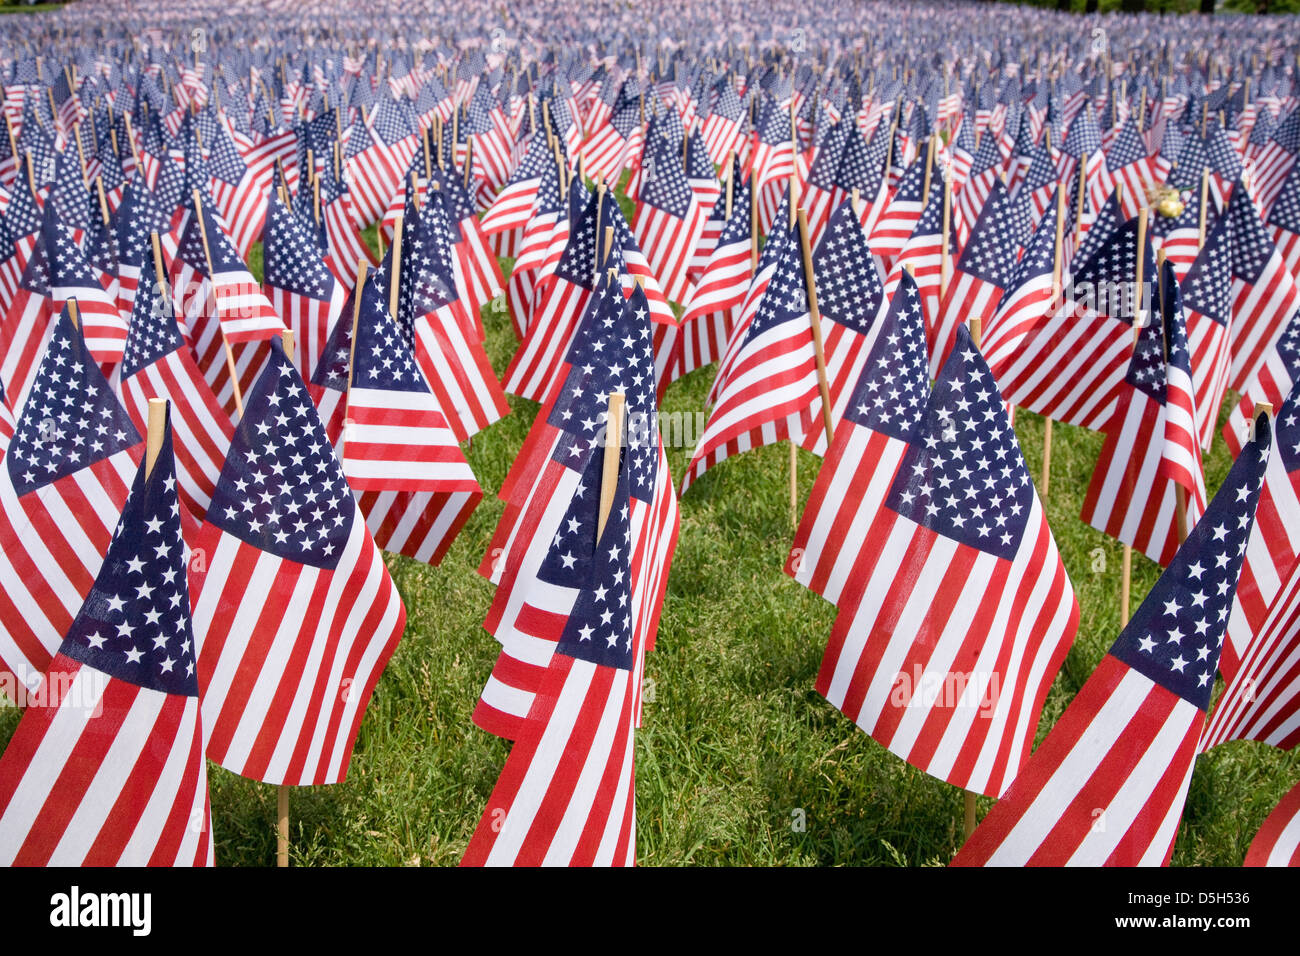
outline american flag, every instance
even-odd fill
[[[455,277],[461,300],[470,316],[477,321],[481,309],[503,291],[505,282],[499,263],[481,226],[474,204],[455,168],[446,171],[435,169],[431,178],[432,190],[429,200],[443,205],[455,259]]]
[[[359,269],[359,263],[364,262],[370,266],[376,265],[376,257],[362,237],[354,217],[350,190],[343,178],[335,175],[332,166],[328,166],[319,178],[322,212],[331,263],[335,272],[348,288],[355,286]]]
[[[1004,791],[1028,756],[1045,696],[1074,636],[1080,611],[990,372],[964,327],[929,396],[920,338],[913,333],[901,344],[879,337],[866,369],[874,389],[866,412],[853,408],[846,418],[905,444],[893,470],[871,469],[872,479],[858,482],[848,502],[855,522],[863,522],[862,551],[857,552],[817,683],[818,691],[882,744],[922,770],[969,790],[996,796]],[[894,381],[905,374],[910,394],[893,397]]]
[[[552,275],[541,278],[533,294],[543,307],[530,316],[523,340],[502,377],[506,392],[536,401],[546,401],[556,384],[560,361],[566,353],[580,317],[586,308],[594,285],[597,256],[597,215],[601,206],[599,194],[592,195],[576,178],[569,188],[565,221],[569,227],[565,233],[566,243]]]
[[[1268,216],[1266,227],[1293,279],[1300,277],[1300,172],[1293,170],[1286,180]]]
[[[1256,629],[1239,651],[1239,659],[1225,670],[1226,687],[1217,704],[1201,742],[1203,751],[1229,740],[1256,740],[1289,751],[1300,742],[1300,681],[1295,668],[1297,645],[1300,635],[1300,564],[1292,560],[1290,567],[1282,572],[1280,581],[1269,596],[1271,600]],[[1278,441],[1278,450],[1292,451],[1293,446]]]
[[[235,357],[235,371],[242,395],[256,377],[263,352],[254,345],[283,331],[283,322],[245,265],[219,216],[199,197],[189,203],[169,277],[178,312],[203,377],[228,413],[233,413],[235,381],[228,367],[228,346]]]
[[[18,415],[16,428],[0,465],[0,658],[0,666],[26,684],[46,669],[98,573],[143,448],[138,432],[117,400],[66,309],[53,322],[49,342],[33,380],[29,400]]]
[[[1300,379],[1300,328],[1294,324],[1280,343],[1279,351],[1271,360],[1292,370],[1282,375],[1290,394],[1270,399],[1278,413],[1275,423],[1277,446],[1271,458],[1257,511],[1255,528],[1248,544],[1235,604],[1229,622],[1220,670],[1228,680],[1236,674],[1240,661],[1254,635],[1259,632],[1295,558],[1300,551],[1300,527],[1294,519],[1300,512],[1300,456],[1294,446],[1300,442],[1300,396],[1291,382]],[[1234,412],[1235,424],[1243,426],[1246,420],[1239,409]]]
[[[270,150],[262,147],[256,151],[257,162],[249,164],[236,146],[229,127],[222,117],[214,116],[204,133],[202,144],[206,152],[206,165],[209,178],[208,188],[241,256],[247,257],[254,241],[263,233],[266,211],[266,200],[275,169],[275,154]]]
[[[266,782],[296,785],[333,783],[343,780],[364,708],[404,629],[405,610],[361,515],[306,389],[279,341],[272,340],[269,359],[250,392],[205,521],[194,542],[208,557],[204,569],[191,569],[194,626],[202,641],[199,662],[207,756],[232,771]]]
[[[469,315],[457,292],[447,216],[441,203],[430,202],[416,215],[404,222],[401,251],[398,314],[395,318],[414,342],[416,357],[458,441],[463,441],[503,417],[510,409],[484,349],[478,317]],[[392,248],[375,274],[385,288],[391,278]]]
[[[725,347],[752,278],[751,191],[748,181],[740,180],[732,197],[732,210],[701,273],[701,280],[687,293],[679,328],[663,327],[675,354],[661,369],[661,384],[717,361]],[[726,211],[724,201],[714,209]]]
[[[462,860],[462,865],[632,865],[635,861],[635,797],[633,737],[639,702],[639,680],[647,642],[637,629],[632,607],[633,529],[629,471],[633,468],[631,449],[622,461],[604,532],[597,535],[601,494],[601,455],[593,453],[573,496],[563,533],[558,534],[539,573],[541,580],[570,592],[568,610],[557,613],[559,632],[527,713],[501,775]]]
[[[514,167],[511,139],[508,128],[508,123],[500,107],[485,88],[480,87],[468,104],[464,121],[464,129],[473,145],[473,162],[490,189],[494,191],[498,190],[508,182]]]
[[[953,861],[954,865],[1165,865],[1170,859],[1211,695],[1225,626],[1268,457],[1271,428],[1262,421],[1255,438],[1243,451],[1202,518],[1104,658],[1013,783]]]
[[[353,343],[350,312],[339,322],[323,357],[331,367],[320,370],[327,386],[343,390],[346,404],[339,445],[344,476],[359,494],[361,510],[379,548],[437,565],[481,499],[483,494],[416,360],[412,343],[386,309],[387,291],[371,279],[361,283],[356,316],[356,339]]]
[[[679,525],[677,504],[656,415],[651,326],[644,296],[638,291],[624,301],[616,277],[607,273],[597,287],[592,307],[567,357],[568,372],[553,401],[539,417],[499,494],[508,503],[480,572],[500,583],[484,626],[502,643],[502,652],[475,711],[475,722],[499,735],[514,738],[537,690],[542,670],[558,637],[556,612],[567,613],[573,593],[557,590],[538,577],[553,539],[571,529],[566,513],[590,459],[601,445],[607,394],[617,391],[627,396],[626,458],[630,470],[633,546],[631,578],[634,630],[649,651],[653,645]]]
[[[1147,192],[1152,186],[1165,183],[1171,168],[1170,162],[1159,155],[1148,156],[1146,145],[1134,119],[1130,117],[1121,125],[1105,156],[1110,178],[1109,192],[1123,182],[1123,214],[1126,219],[1136,216],[1142,207],[1147,204]]]
[[[1241,392],[1261,366],[1300,304],[1300,292],[1261,220],[1257,209],[1242,182],[1238,179],[1222,216],[1230,222],[1232,273],[1231,363],[1228,385]]]
[[[926,161],[922,158],[910,165],[899,182],[896,190],[876,222],[874,228],[869,235],[869,242],[874,254],[881,260],[882,270],[888,275],[913,232],[918,221],[935,192],[935,181],[942,190],[942,179],[939,171],[932,169],[930,196],[923,196]]]
[[[812,258],[821,321],[824,359],[833,426],[838,427],[866,361],[879,317],[888,306],[880,276],[858,216],[847,198],[833,213]],[[800,425],[805,449],[824,456],[828,445],[823,420],[821,394],[805,411]]]
[[[1014,354],[1022,337],[1054,312],[1058,304],[1053,301],[1059,292],[1056,268],[1058,245],[1063,244],[1066,213],[1061,202],[1053,202],[1039,221],[1006,283],[1006,287],[993,316],[984,326],[982,349],[991,368],[1002,367]]]
[[[782,253],[751,322],[736,329],[732,336],[737,345],[728,348],[725,383],[719,388],[707,423],[682,481],[682,494],[709,469],[732,455],[787,439],[802,442],[801,420],[809,407],[820,400],[804,265],[798,238],[783,244]]]
[[[710,159],[717,165],[723,164],[728,154],[739,150],[743,139],[742,124],[745,107],[728,77],[719,80],[717,98],[708,117],[704,121],[701,131]],[[631,108],[635,109],[636,103],[630,103]]]
[[[1260,828],[1247,853],[1243,865],[1248,867],[1271,866],[1300,866],[1300,785],[1296,785],[1285,795]]]
[[[1187,197],[1183,211],[1179,216],[1170,218],[1160,215],[1153,216],[1151,224],[1153,244],[1173,263],[1180,282],[1184,282],[1192,264],[1201,250],[1201,241],[1199,224],[1200,214],[1200,196],[1198,190]],[[1217,212],[1207,195],[1206,221],[1208,230],[1212,229],[1217,219]]]
[[[950,269],[957,250],[954,220],[950,219],[947,237],[947,262],[944,255],[944,214],[955,215],[957,209],[948,205],[944,185],[937,179],[931,183],[930,199],[888,274],[884,286],[886,295],[892,295],[903,273],[909,270],[915,279],[926,316],[932,368],[936,373],[940,365],[937,341],[941,292],[946,269]]]
[[[78,300],[79,325],[94,360],[102,366],[111,366],[121,360],[126,336],[126,324],[114,299],[109,296],[75,239],[73,231],[60,223],[52,205],[47,205],[40,232],[40,241],[34,248],[23,272],[18,291],[0,328],[0,376],[8,385],[15,410],[22,410],[38,364],[56,317],[70,299]]]
[[[510,179],[496,196],[491,207],[484,216],[480,224],[483,232],[490,235],[527,226],[536,204],[543,177],[548,169],[554,170],[555,165],[554,156],[544,136],[534,135],[522,160],[515,169]]]
[[[853,579],[871,522],[860,515],[865,494],[877,500],[884,490],[868,486],[891,480],[908,448],[907,438],[922,419],[929,383],[924,321],[918,291],[912,278],[905,273],[877,326],[872,343],[805,508],[785,570],[799,582],[837,606]],[[869,472],[858,467],[864,461],[873,463]]]
[[[1193,387],[1187,339],[1183,327],[1181,296],[1171,264],[1164,262],[1160,280],[1161,311],[1139,330],[1125,380],[1113,417],[1104,429],[1106,438],[1084,500],[1082,520],[1166,566],[1180,546],[1184,531],[1195,523],[1205,509],[1206,495],[1194,410]],[[1179,515],[1178,487],[1184,492],[1183,513]]]
[[[420,145],[418,125],[402,105],[385,95],[376,106],[363,126],[353,130],[347,160],[348,181],[357,225],[363,228],[380,219],[389,199],[402,183],[403,177]]]
[[[1132,350],[1132,321],[1140,302],[1140,294],[1134,294],[1137,271],[1137,220],[1130,220],[1075,273],[1059,308],[1045,316],[1016,343],[1006,342],[992,368],[1007,402],[1066,423],[1099,430],[1109,422],[1122,388]],[[1148,242],[1142,248],[1144,281],[1155,274],[1155,262]]]
[[[936,318],[935,334],[930,344],[933,351],[932,367],[937,369],[950,353],[958,325],[977,317],[985,328],[989,326],[1016,271],[1018,251],[1028,229],[1028,217],[1022,200],[1009,194],[1001,182],[995,180],[960,256],[956,258],[954,271]]]
[[[622,171],[632,157],[638,155],[644,140],[644,126],[640,116],[640,105],[636,99],[624,102],[616,109],[611,119],[602,127],[593,130],[586,142],[579,148],[589,175],[600,176],[607,182],[617,182]]]
[[[643,160],[643,181],[638,193],[634,235],[667,298],[673,301],[682,301],[688,288],[687,267],[703,227],[706,216],[687,179],[678,148],[661,136],[653,135],[648,139]]]
[[[99,573],[43,676],[46,705],[29,707],[0,761],[0,860],[4,865],[81,866],[213,865],[213,848],[195,658],[195,643],[186,578],[187,558],[171,461],[171,434],[167,431],[152,471],[140,464]]]
[[[1228,380],[1230,362],[1229,347],[1232,282],[1232,237],[1229,220],[1223,219],[1216,223],[1186,274],[1183,301],[1186,312],[1186,325],[1193,381],[1197,439],[1202,448],[1209,449]]]
[[[278,196],[272,193],[268,201],[263,238],[263,276],[265,293],[272,306],[295,336],[298,356],[296,363],[303,378],[309,380],[332,328],[341,315],[346,294],[343,287],[327,266],[311,233]]]
[[[1300,144],[1300,110],[1294,110],[1277,127],[1268,143],[1262,148],[1254,159],[1255,185],[1259,198],[1260,208],[1265,211],[1270,211],[1291,171],[1295,166]]]

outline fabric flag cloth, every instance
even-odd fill
[[[0,328],[0,377],[7,383],[15,411],[22,410],[47,341],[57,317],[71,299],[77,299],[79,325],[93,360],[102,367],[109,367],[121,361],[126,335],[126,323],[113,299],[103,287],[76,241],[71,230],[60,223],[51,205],[47,207],[40,231],[40,240],[34,248],[23,272],[18,291]]]
[[[1052,201],[1034,230],[1019,261],[1014,267],[993,316],[985,325],[981,347],[991,368],[1003,367],[1013,357],[1022,337],[1053,314],[1058,306],[1052,299],[1060,293],[1056,286],[1056,256],[1059,205]]]
[[[477,314],[470,316],[457,293],[448,217],[441,203],[431,202],[403,223],[397,322],[414,344],[416,359],[458,441],[464,441],[509,413],[509,406],[488,359],[482,340],[482,331]],[[374,275],[377,284],[388,289],[394,252],[391,248]]]
[[[660,325],[656,329],[656,350],[660,389],[666,388],[669,382],[718,360],[723,352],[752,279],[751,194],[749,182],[741,180],[732,198],[732,209],[702,270],[700,281],[687,292],[683,313],[678,328]],[[726,211],[724,199],[715,206],[715,214]],[[659,362],[658,356],[666,354],[665,358]]]
[[[636,629],[631,603],[633,537],[629,475],[632,452],[622,458],[604,532],[597,534],[602,486],[603,454],[592,454],[568,513],[573,524],[555,542],[540,575],[555,578],[576,592],[526,718],[464,856],[461,865],[633,865],[635,860],[634,730],[638,700],[639,661],[647,647]]]
[[[1277,409],[1274,425],[1276,445],[1271,456],[1257,511],[1255,525],[1248,543],[1220,663],[1220,671],[1229,682],[1235,677],[1242,658],[1261,630],[1300,550],[1300,390],[1292,388],[1291,393]]]
[[[884,494],[882,487],[869,487],[891,481],[908,447],[908,436],[921,421],[929,388],[924,316],[914,281],[906,273],[875,327],[874,336],[833,442],[811,491],[786,567],[786,573],[833,604],[839,604],[855,574],[854,570],[867,546],[865,536],[871,527],[872,514],[862,510],[864,501],[875,502]],[[860,467],[864,461],[872,463],[870,469]]]
[[[1285,795],[1260,828],[1247,853],[1243,865],[1250,867],[1273,866],[1300,866],[1300,783]]]
[[[1082,520],[1165,566],[1172,560],[1187,529],[1194,525],[1205,509],[1206,495],[1199,443],[1196,436],[1192,381],[1186,337],[1183,331],[1181,298],[1172,264],[1164,262],[1160,282],[1161,309],[1138,333],[1133,355],[1112,420],[1105,428],[1106,439],[1083,502]],[[1181,516],[1178,489],[1183,491]]]
[[[245,415],[238,425],[206,519],[194,543],[206,555],[206,566],[191,568],[194,627],[200,643],[199,667],[207,757],[237,773],[270,783],[297,785],[333,783],[344,779],[361,717],[379,676],[402,634],[406,611],[358,508],[306,389],[278,340],[271,340],[269,361],[245,399]]]
[[[951,350],[957,327],[977,317],[987,329],[1016,271],[1018,251],[1028,225],[1022,201],[1010,195],[1000,181],[995,180],[960,256],[956,259],[952,276],[948,281],[946,295],[939,306],[931,348],[933,353],[932,370],[940,368]]]
[[[1260,218],[1259,211],[1241,180],[1237,180],[1222,217],[1231,222],[1232,292],[1231,361],[1228,386],[1243,392],[1300,308],[1300,292]]]
[[[1109,651],[1023,770],[956,856],[952,865],[1120,865],[1166,865],[1171,856],[1214,683],[1226,622],[1267,463],[1272,428],[1262,420],[1201,519]]]
[[[824,357],[833,428],[838,428],[869,353],[875,323],[888,306],[876,262],[868,245],[866,235],[850,199],[846,199],[832,214],[812,258],[822,328]],[[824,456],[828,445],[823,421],[820,393],[804,413],[800,426],[803,436],[802,448]],[[908,277],[908,294],[916,296],[916,285]]]
[[[725,372],[726,376],[681,484],[682,494],[709,469],[729,457],[760,446],[786,440],[802,442],[801,422],[804,414],[815,401],[820,409],[820,397],[804,265],[796,227],[793,240],[787,240],[751,323],[734,331],[738,343],[734,350],[729,346]]]
[[[180,508],[171,461],[171,432],[167,430],[152,471],[139,467],[101,569],[42,679],[42,706],[29,706],[0,760],[0,862],[4,865],[78,866],[213,865],[213,847],[186,567],[188,555],[181,533]]]
[[[704,226],[706,216],[688,181],[682,166],[679,150],[661,136],[652,135],[647,143],[643,166],[642,184],[638,192],[634,235],[668,300],[682,302],[689,285],[687,267]]]
[[[865,528],[849,532],[860,544],[817,681],[817,691],[888,749],[924,771],[970,791],[996,796],[1004,792],[1028,757],[1045,697],[1078,627],[1078,604],[993,379],[966,328],[960,328],[954,349],[928,396],[914,351],[924,344],[914,333],[898,345],[879,337],[868,366],[866,390],[885,400],[845,419],[906,444],[891,472],[871,468],[839,509]],[[905,373],[909,394],[893,398],[890,377]]]
[[[1196,434],[1201,447],[1208,450],[1212,441],[1220,407],[1229,378],[1230,352],[1232,234],[1227,219],[1220,219],[1209,232],[1205,242],[1188,269],[1183,284],[1183,303],[1186,310],[1186,330],[1190,351],[1196,415]]]
[[[35,374],[29,402],[18,417],[16,429],[0,464],[0,666],[28,687],[45,670],[91,588],[100,568],[143,450],[142,439],[91,356],[89,348],[65,309],[56,321],[42,362]]]
[[[640,291],[624,302],[615,276],[605,274],[567,358],[568,372],[553,402],[540,414],[499,494],[508,503],[480,572],[500,583],[484,626],[503,644],[501,654],[474,713],[474,722],[496,734],[514,739],[528,710],[558,635],[556,624],[567,613],[573,592],[559,591],[538,577],[552,540],[570,524],[566,514],[591,456],[599,446],[610,392],[627,395],[627,446],[631,469],[633,549],[632,597],[635,626],[648,651],[652,650],[679,526],[679,515],[666,453],[658,428],[648,310]]]
[[[162,398],[170,400],[170,426],[174,434],[175,469],[180,499],[192,516],[201,521],[207,510],[230,445],[233,429],[229,417],[217,401],[198,368],[173,313],[171,299],[157,281],[153,256],[148,254],[139,265],[140,286],[134,296],[125,352],[117,381],[119,393],[138,430],[146,430],[149,399]]]
[[[268,202],[263,239],[264,291],[273,308],[295,336],[297,366],[304,380],[312,379],[316,362],[334,325],[342,313],[346,292],[321,257],[319,248],[308,229],[273,191]]]
[[[481,499],[483,494],[415,359],[411,344],[386,309],[386,292],[370,276],[357,291],[361,296],[356,322],[356,342],[352,341],[351,312],[337,326],[325,354],[342,356],[343,364],[320,369],[319,383],[342,392],[345,416],[338,433],[325,426],[338,447],[345,477],[359,496],[359,505],[379,548],[437,565]]]
[[[1129,220],[1074,274],[1064,291],[1064,302],[1023,333],[1018,343],[999,339],[1000,348],[991,366],[1006,402],[1065,423],[1100,430],[1112,419],[1132,354],[1132,323],[1141,303],[1141,295],[1132,295],[1137,275],[1137,220]],[[1156,274],[1154,257],[1148,241],[1140,250],[1145,262],[1142,274],[1148,280]]]
[[[207,202],[201,201],[197,212],[191,198],[168,275],[177,313],[204,379],[229,415],[234,416],[236,377],[242,395],[259,373],[264,351],[256,345],[284,331],[283,322],[240,257],[223,223]],[[234,376],[228,365],[233,354]]]

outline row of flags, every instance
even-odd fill
[[[1056,44],[1067,21],[1031,11],[983,10],[959,42],[949,7],[888,11],[832,3],[831,23],[882,25],[864,47],[828,35],[808,53],[780,39],[662,44],[619,12],[576,48],[540,2],[506,15],[535,29],[530,40],[363,43],[364,17],[313,9],[319,41],[287,31],[255,43],[223,14],[201,48],[170,24],[127,44],[104,11],[64,10],[57,28],[24,25],[0,51],[7,136],[0,139],[0,369],[9,417],[0,486],[1,664],[28,685],[70,678],[67,713],[29,709],[5,755],[16,783],[0,796],[0,847],[12,862],[211,862],[202,757],[269,784],[309,785],[343,780],[364,707],[403,630],[405,612],[380,553],[437,564],[483,495],[460,446],[508,413],[507,393],[541,407],[499,495],[506,506],[479,571],[497,586],[484,626],[502,645],[473,721],[515,744],[463,859],[466,864],[635,862],[634,731],[679,527],[678,496],[729,456],[784,440],[825,457],[786,570],[839,609],[816,689],[895,754],[953,785],[1000,799],[955,862],[1167,863],[1197,752],[1243,737],[1292,747],[1296,498],[1285,439],[1294,425],[1299,97],[1284,43],[1250,23],[1192,29],[1173,45],[1129,29],[1123,51]],[[1102,665],[1037,752],[1032,747],[1044,699],[1078,627],[1079,607],[1012,428],[1016,406],[1105,434],[1081,518],[1167,567]],[[657,427],[657,403],[670,382],[716,362],[710,417],[677,491]],[[1227,388],[1244,396],[1222,432],[1237,464],[1212,498],[1200,468]],[[499,382],[484,349],[482,312],[507,313],[521,344]],[[74,711],[82,684],[95,684],[123,726],[121,743],[98,739]],[[1269,822],[1251,859],[1284,859],[1297,823]],[[172,741],[165,774],[143,757],[155,732]],[[73,31],[98,37],[97,53],[58,54]],[[161,436],[142,442],[159,398],[171,404]],[[949,56],[923,59],[916,43],[941,37]],[[1018,18],[1020,54],[1000,40],[1007,18]],[[1207,719],[1216,670],[1228,688]],[[82,789],[58,785],[75,757]],[[263,281],[247,266],[260,237]],[[1094,809],[1116,822],[1091,837]]]

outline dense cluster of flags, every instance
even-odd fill
[[[212,863],[205,759],[281,788],[342,781],[367,703],[404,630],[406,612],[382,552],[437,565],[483,496],[464,445],[509,412],[508,394],[541,406],[499,495],[506,506],[479,571],[497,586],[484,626],[502,646],[472,719],[514,745],[463,858],[466,864],[624,864],[636,861],[634,734],[679,528],[678,496],[731,456],[784,440],[824,458],[785,570],[838,608],[816,690],[893,753],[942,780],[998,800],[956,863],[1167,863],[1197,753],[1224,740],[1300,741],[1300,391],[1300,35],[1290,21],[1200,20],[1172,39],[1143,17],[1082,43],[1075,20],[1017,8],[827,4],[815,32],[788,1],[731,35],[715,24],[753,20],[727,0],[684,3],[661,25],[628,8],[529,0],[496,16],[434,0],[424,8],[265,5],[285,24],[245,22],[251,6],[187,5],[140,25],[127,4],[83,5],[13,24],[0,40],[5,135],[0,140],[0,673],[39,693],[0,761],[0,861],[42,863]],[[1079,604],[1036,489],[1012,430],[1016,406],[1105,436],[1081,519],[1167,568],[1098,669],[1036,751],[1042,705],[1078,629]],[[676,490],[656,411],[669,383],[715,363],[707,425]],[[1300,801],[1291,793],[1265,825],[1246,862],[1300,862]],[[1237,463],[1212,499],[1201,470],[1228,388],[1242,396],[1222,434]],[[507,315],[520,344],[499,381],[485,350],[483,315]]]

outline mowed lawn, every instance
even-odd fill
[[[644,723],[636,735],[637,859],[642,865],[944,865],[961,845],[962,793],[908,765],[865,735],[812,690],[835,609],[781,573],[791,541],[788,444],[729,459],[694,485],[681,503],[681,528],[655,650],[647,657]],[[490,796],[510,745],[474,726],[471,715],[499,645],[481,626],[495,588],[475,572],[503,509],[496,495],[539,407],[512,397],[510,415],[473,439],[465,454],[487,495],[438,568],[391,556],[387,560],[407,607],[407,629],[369,704],[344,784],[294,790],[291,799],[291,861],[295,866],[457,864]],[[1080,630],[1049,695],[1038,729],[1041,741],[1118,635],[1122,546],[1081,523],[1078,514],[1102,437],[1058,424],[1054,428],[1051,484],[1046,510],[1080,603]],[[1237,866],[1265,816],[1300,776],[1300,757],[1258,744],[1233,742],[1199,758],[1172,860],[1175,864]],[[275,861],[275,789],[209,765],[216,859],[219,865],[269,865]],[[712,366],[671,385],[661,410],[695,420],[712,381]],[[500,374],[517,346],[508,315],[484,309],[488,353]],[[1031,474],[1041,471],[1043,424],[1039,416],[1017,414],[1016,431]],[[1132,573],[1134,610],[1158,576],[1157,565],[1137,555]],[[1210,492],[1218,488],[1231,462],[1220,437],[1205,464]],[[801,451],[797,468],[801,507],[816,477],[820,459]],[[7,707],[0,710],[0,747],[10,738],[20,715]],[[675,482],[689,461],[690,448],[669,449]],[[251,265],[260,273],[260,247]],[[980,798],[981,816],[993,802]]]

